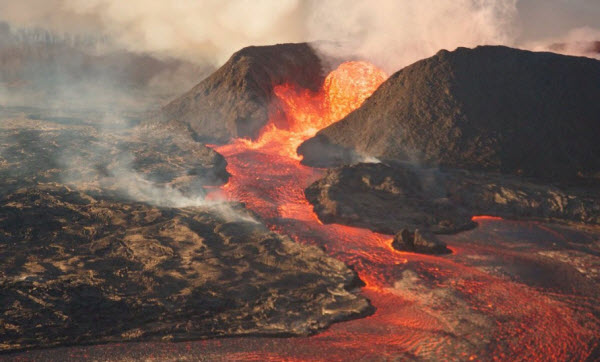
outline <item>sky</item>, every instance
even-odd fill
[[[244,46],[319,40],[323,41],[317,47],[323,56],[339,55],[369,60],[391,72],[422,58],[433,55],[442,48],[451,50],[459,46],[474,46],[482,44],[499,44],[534,49],[552,42],[600,39],[600,0],[355,0],[173,0],[169,1],[145,0],[0,0],[0,19],[16,28],[41,27],[58,33],[87,34],[109,38],[113,46],[139,52],[147,52],[183,58],[199,63],[222,64],[234,52]]]

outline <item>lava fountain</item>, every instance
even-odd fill
[[[336,324],[326,331],[310,338],[280,339],[260,355],[265,358],[340,359],[364,358],[368,359],[409,358],[441,360],[465,360],[469,359],[502,360],[519,358],[526,360],[555,359],[585,359],[591,352],[590,344],[597,336],[595,320],[582,324],[581,317],[569,304],[550,297],[537,289],[490,272],[473,261],[479,258],[490,258],[486,251],[456,246],[449,242],[454,254],[446,258],[398,252],[390,247],[391,237],[362,229],[333,224],[323,226],[304,197],[304,189],[323,174],[323,170],[302,166],[296,148],[319,130],[338,120],[361,105],[386,78],[385,72],[366,62],[345,62],[327,76],[321,90],[315,93],[289,84],[277,85],[274,90],[276,109],[257,140],[238,139],[229,144],[215,147],[227,160],[231,178],[212,198],[223,197],[245,203],[248,208],[259,214],[271,229],[289,236],[297,242],[322,246],[333,256],[352,266],[366,285],[362,290],[376,308],[375,314],[367,318]],[[233,339],[228,344],[234,349],[237,342],[241,348],[260,349],[261,342],[251,339]],[[506,221],[482,218],[477,222],[502,224]],[[502,255],[503,260],[511,260],[509,255]]]
[[[231,144],[219,147],[218,150],[225,155],[236,150],[251,149],[287,157],[292,159],[301,160],[296,151],[297,147],[305,140],[315,135],[320,130],[339,120],[358,107],[372,94],[387,77],[384,72],[371,64],[359,61],[343,63],[325,78],[323,86],[319,92],[315,92],[305,89],[301,89],[292,84],[284,84],[275,86],[273,90],[275,97],[274,106],[268,123],[261,132],[258,140],[237,139]]]

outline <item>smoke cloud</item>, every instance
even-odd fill
[[[538,51],[549,51],[576,56],[584,56],[592,58],[600,59],[600,30],[595,29],[588,27],[574,29],[562,36],[556,38],[548,39],[541,41],[536,41],[529,44],[527,48]]]
[[[276,1],[262,0],[250,1],[240,0],[226,1],[212,0],[196,1],[192,0],[160,1],[128,0],[38,0],[30,1],[26,4],[7,0],[0,3],[0,16],[10,23],[26,26],[40,26],[56,32],[75,32],[100,33],[110,38],[117,46],[139,52],[147,51],[192,59],[198,62],[207,61],[220,64],[235,51],[245,46],[303,40],[303,29],[300,0],[280,0]]]
[[[349,3],[343,0],[328,1],[317,8],[310,19],[309,28],[313,38],[325,34],[327,40],[335,40],[340,43],[321,43],[319,48],[324,54],[349,58],[359,58],[369,60],[389,72],[395,71],[420,59],[431,56],[441,49],[453,49],[459,46],[474,46],[482,44],[511,44],[517,35],[513,24],[517,14],[516,0],[465,0],[445,1],[433,0],[403,1],[357,2]]]
[[[168,2],[136,0],[30,0],[26,2],[0,0],[0,18],[15,26],[42,27],[58,32],[94,34],[110,39],[111,45],[137,52],[148,52],[182,58],[199,63],[222,64],[233,52],[245,46],[290,42],[325,40],[334,43],[322,43],[319,47],[323,54],[350,57],[359,57],[376,63],[390,72],[443,49],[484,44],[500,44],[524,47],[541,40],[557,38],[576,28],[593,26],[600,15],[600,10],[595,0],[403,0],[358,1],[242,0],[221,1],[217,0],[179,0]]]

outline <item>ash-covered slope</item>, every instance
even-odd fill
[[[270,46],[251,46],[236,52],[221,68],[183,95],[162,108],[152,121],[161,122],[176,120],[190,125],[200,138],[212,141],[223,142],[235,137],[257,137],[260,130],[268,121],[270,103],[273,96],[273,86],[285,83],[291,83],[307,89],[318,90],[324,79],[321,63],[317,55],[307,43],[281,44]]]
[[[416,161],[425,164],[477,170],[483,170],[551,179],[571,179],[581,175],[591,175],[600,172],[600,150],[600,60],[526,51],[497,46],[482,46],[474,49],[460,48],[452,52],[442,50],[432,57],[418,62],[394,74],[358,109],[340,121],[323,130],[300,146],[298,152],[304,156],[304,164],[326,166],[350,161],[352,151],[385,159]]]

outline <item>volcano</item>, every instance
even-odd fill
[[[3,347],[9,350],[51,345],[144,340],[140,343],[71,347],[53,351],[27,351],[21,356],[32,359],[82,356],[99,359],[151,356],[158,359],[187,358],[193,353],[214,360],[393,360],[596,359],[600,327],[600,251],[599,238],[597,196],[578,200],[579,193],[563,193],[546,185],[524,183],[522,176],[484,173],[479,178],[471,171],[426,169],[413,163],[379,162],[358,148],[330,144],[310,154],[295,152],[300,144],[365,112],[396,79],[366,61],[346,60],[329,71],[306,43],[242,49],[215,73],[129,134],[108,138],[118,143],[102,149],[100,159],[80,167],[104,181],[63,186],[54,176],[60,164],[27,176],[27,187],[19,189],[19,172],[0,200],[0,237],[7,242],[0,252],[7,261],[7,270],[1,270],[4,304],[12,307],[0,316],[0,334],[11,337]],[[124,150],[131,154],[131,166],[151,188],[151,195],[167,196],[168,206],[114,197],[123,185],[118,182],[121,168],[112,160]],[[12,160],[17,159],[29,141],[39,146],[31,164],[42,165],[63,129],[54,124],[39,140],[16,119],[10,133],[26,137],[4,137]],[[565,224],[510,220],[478,215],[493,206],[508,216],[516,208],[515,218],[523,218],[541,205],[564,219]],[[353,127],[351,140],[396,133],[391,117],[366,129]],[[365,162],[329,170],[306,166],[316,158]],[[185,196],[202,194],[202,206],[172,203],[171,195]],[[379,112],[394,110],[395,91]],[[464,133],[486,128],[465,123]],[[9,176],[15,162],[0,162]],[[101,143],[93,136],[71,141]],[[444,133],[421,125],[418,132]],[[95,317],[88,310],[115,312]],[[477,58],[472,66],[485,67],[486,62]],[[567,220],[591,225],[566,225]],[[196,338],[204,341],[169,342]],[[195,190],[203,182],[207,192]]]
[[[151,119],[149,123],[160,123],[175,120],[187,124],[200,139],[215,142],[225,142],[237,137],[246,138],[256,138],[263,127],[268,123],[273,99],[275,86],[286,83],[316,92],[323,83],[326,74],[320,59],[308,43],[298,43],[244,48],[234,54],[224,65],[185,94],[166,105]]]
[[[550,53],[539,53],[498,46],[481,46],[473,49],[461,48],[451,52],[443,50],[430,58],[422,60],[395,73],[358,109],[343,119],[322,130],[313,138],[302,144],[298,150],[305,164],[315,166],[332,166],[355,161],[353,155],[368,155],[384,160],[406,161],[423,165],[489,171],[559,181],[598,177],[600,169],[600,144],[597,140],[600,127],[600,61],[587,58],[566,56]]]

